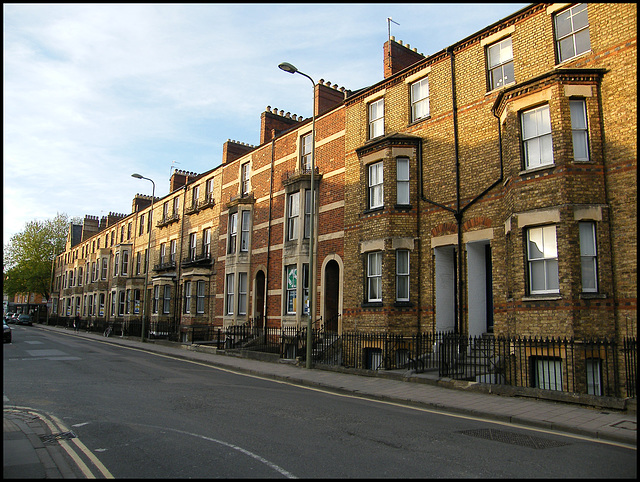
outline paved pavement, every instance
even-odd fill
[[[637,448],[637,414],[634,401],[623,410],[597,408],[571,403],[514,396],[505,396],[478,390],[476,384],[436,378],[432,375],[418,375],[407,372],[382,372],[367,377],[363,372],[355,373],[299,367],[295,364],[246,358],[222,354],[207,346],[148,342],[142,343],[138,340],[116,337],[105,338],[100,335],[35,324],[33,328],[63,332],[69,335],[93,339],[206,364],[233,371],[345,394],[420,407],[424,409],[545,430],[561,432]],[[108,472],[89,469],[79,461],[65,440],[64,427],[46,414],[11,406],[4,403],[3,478],[91,478],[91,474],[109,477]]]

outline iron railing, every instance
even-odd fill
[[[439,333],[400,334],[349,332],[341,333],[321,329],[313,331],[313,364],[369,370],[412,370],[418,373],[432,372],[440,377],[506,385],[612,397],[635,397],[637,377],[637,342],[635,337],[626,337],[621,342],[605,339],[583,340],[533,337],[471,336],[447,332]],[[181,328],[177,323],[153,321],[146,324],[145,337],[179,341],[179,336],[194,343],[208,343],[220,349],[252,350],[277,354],[283,358],[306,360],[307,328],[283,327],[263,327],[250,324],[221,328],[208,325],[199,325]],[[98,319],[92,321],[80,320],[77,329],[102,333],[111,325],[111,336],[140,336],[141,319],[110,322]],[[74,328],[72,317],[50,317],[49,324]]]

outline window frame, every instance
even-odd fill
[[[287,232],[286,241],[293,241],[299,239],[299,234],[300,202],[300,190],[287,194]]]
[[[396,205],[407,206],[411,204],[410,197],[410,161],[408,157],[396,157]],[[401,162],[406,163],[406,179],[401,178],[400,174],[400,166]],[[406,192],[406,198],[400,199],[401,186],[405,187],[404,191]]]
[[[240,252],[248,252],[249,250],[250,235],[251,221],[251,211],[244,209],[246,210],[242,210],[241,221],[240,248]]]
[[[197,234],[198,233],[194,232],[189,234],[189,259],[190,261],[194,261],[196,259],[197,255]]]
[[[384,97],[381,98],[374,100],[367,104],[368,120],[368,129],[369,139],[374,139],[385,135],[384,123]],[[380,108],[380,113],[376,111]]]
[[[411,122],[417,122],[430,117],[430,96],[428,76],[426,76],[410,84],[410,106]],[[426,113],[422,115],[416,115],[416,109],[426,104]],[[421,95],[423,90],[422,88],[426,82],[426,94],[419,98],[416,96]]]
[[[226,273],[225,298],[226,303],[225,310],[225,314],[228,316],[234,315],[234,305],[235,285],[234,287],[235,279],[235,273]]]
[[[526,254],[528,289],[529,295],[556,295],[560,293],[559,284],[559,266],[557,236],[557,228],[555,224],[550,225],[534,226],[527,228],[525,237],[526,241]],[[542,251],[538,250],[542,256],[536,257],[532,257],[531,244],[532,243],[531,236],[534,231],[541,231]],[[534,284],[534,277],[537,270],[532,269],[534,264],[542,264],[544,277],[542,290],[538,288],[534,289],[534,285],[540,284],[538,279]],[[551,256],[545,254],[547,251],[546,241],[551,239],[550,230],[553,230],[553,235],[554,247],[548,246]],[[551,265],[555,265],[555,279],[549,279]],[[558,287],[556,288],[550,287],[551,282],[557,281]]]
[[[246,162],[241,165],[241,179],[240,192],[241,196],[247,195],[250,190],[250,162]]]
[[[191,281],[185,281],[184,284],[184,306],[183,310],[185,314],[190,314],[191,291]]]
[[[285,284],[284,282],[285,290],[285,313],[288,315],[296,314],[297,308],[297,285],[298,287],[297,278],[298,280],[297,264],[285,265]],[[295,285],[292,286],[289,282],[290,278],[295,281]]]
[[[312,132],[310,132],[300,136],[300,168],[302,172],[310,172],[312,166],[313,144]]]
[[[205,281],[198,279],[196,289],[197,287],[196,296],[196,314],[203,314],[205,307],[205,290],[206,288]]]
[[[203,256],[207,259],[211,257],[211,228],[205,228],[203,231]]]
[[[238,316],[247,315],[248,299],[248,276],[246,272],[238,272]]]
[[[383,301],[382,286],[382,251],[373,251],[366,254],[366,302],[371,303],[380,303]],[[375,289],[378,293],[374,293],[374,283],[375,285]],[[375,267],[375,271],[371,269]],[[374,297],[375,294],[379,295]]]
[[[396,302],[410,302],[410,251],[407,249],[396,249]],[[401,257],[406,256],[406,272],[401,272]],[[406,290],[406,296],[400,296],[401,282]]]
[[[164,285],[163,296],[163,314],[169,314],[170,312],[171,290],[171,286],[169,285]]]
[[[596,223],[592,221],[579,221],[579,237],[581,268],[581,291],[584,293],[599,293],[598,274],[598,254],[597,231]],[[589,227],[589,233],[584,233],[584,236],[589,236],[590,245],[586,246],[587,239],[583,236],[583,228]],[[585,278],[589,273],[591,276],[589,287],[585,288]],[[589,270],[585,269],[587,264],[590,264]],[[592,248],[591,252],[586,248]]]
[[[237,221],[238,215],[237,211],[229,214],[229,226],[228,245],[227,254],[235,254],[237,248],[236,243],[237,245]]]
[[[368,209],[371,210],[380,209],[384,207],[384,165],[382,160],[374,162],[367,165],[367,194],[368,198],[367,201]],[[379,172],[379,180],[374,181],[373,171],[374,169]],[[374,204],[374,198],[377,202],[379,198],[379,204]]]
[[[590,154],[589,131],[587,109],[586,100],[583,98],[569,98],[569,106],[571,121],[572,140],[573,152],[573,160],[580,162],[590,162]],[[587,157],[578,157],[576,151],[576,147],[578,143],[576,140],[577,135],[581,135],[580,143]],[[575,105],[581,105],[580,119],[577,119],[574,115],[574,109],[571,107]],[[584,124],[577,125],[578,120]]]
[[[555,43],[555,51],[558,64],[568,61],[585,53],[591,51],[588,11],[588,3],[580,3],[569,7],[558,12],[553,17],[553,31]],[[589,43],[587,48],[578,52],[576,40],[577,36],[586,30]],[[571,24],[570,29],[566,34],[559,33],[559,21],[560,17],[567,14]],[[581,11],[575,11],[583,7],[587,17],[585,25],[576,29],[574,25],[574,20]],[[563,58],[562,49],[562,43],[571,38],[571,46],[574,53]]]
[[[552,167],[555,163],[553,148],[553,130],[551,122],[550,108],[549,104],[544,104],[522,110],[519,116],[521,128],[520,132],[522,144],[523,164],[524,170]],[[546,118],[532,119],[535,123],[535,135],[528,135],[525,131],[527,123],[524,116],[533,116],[543,112]],[[544,160],[543,149],[539,147],[545,142],[548,137],[550,145],[550,160]],[[529,153],[535,154],[535,149],[531,149],[530,146],[534,146],[535,143],[539,157],[535,165],[532,161],[532,157]],[[548,133],[546,130],[548,126]]]
[[[486,62],[487,72],[488,90],[490,91],[498,89],[510,84],[515,83],[514,58],[513,53],[512,37],[508,36],[491,44],[486,47]],[[511,55],[507,61],[502,60],[502,46],[505,42],[510,42]],[[493,65],[491,64],[493,58],[492,53],[497,47],[500,53],[499,58],[497,63]],[[505,73],[505,66],[507,66],[511,64],[511,73],[512,79],[508,81],[508,77]],[[501,73],[500,79],[494,83],[494,77],[493,73],[499,69]]]

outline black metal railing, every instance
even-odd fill
[[[635,337],[626,337],[619,342],[606,339],[579,340],[563,338],[484,336],[470,336],[448,332],[438,333],[401,334],[350,332],[338,333],[332,330],[313,330],[313,364],[370,370],[412,370],[419,373],[432,371],[442,377],[488,383],[621,398],[637,396],[637,341]],[[164,338],[178,342],[180,334],[193,343],[208,343],[220,349],[252,350],[273,353],[283,358],[306,360],[307,330],[293,327],[262,327],[260,322],[222,328],[209,325],[182,327],[173,322],[153,321],[145,325],[145,338]],[[102,319],[82,320],[76,323],[76,329],[103,333],[110,326],[112,336],[140,336],[142,323],[140,318],[123,321],[108,322]],[[49,320],[49,324],[74,328],[74,318],[53,316]]]

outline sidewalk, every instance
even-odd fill
[[[9,409],[3,409],[3,479],[25,478],[48,479],[52,478],[57,479],[84,478],[81,471],[59,444],[56,437],[58,433],[54,434],[44,419],[44,416],[31,412]]]
[[[191,345],[163,342],[147,342],[114,336],[106,338],[98,334],[82,332],[77,333],[64,328],[38,325],[33,328],[62,332],[67,335],[93,339],[210,365],[238,372],[335,392],[390,402],[395,402],[438,411],[546,430],[562,432],[637,447],[637,414],[635,410],[597,409],[570,403],[501,395],[474,391],[474,384],[449,380],[436,380],[428,376],[397,372],[381,372],[373,374],[354,374],[341,371],[314,369],[309,370],[283,361],[264,361],[217,353],[215,349],[201,345]],[[36,456],[42,461],[41,474],[52,468],[45,463],[40,439],[28,431],[37,432],[15,414],[9,416],[4,412],[4,478],[11,477],[8,472],[7,461],[24,460],[23,468],[36,471]],[[27,440],[34,444],[30,450],[27,446]],[[69,469],[62,466],[59,473]],[[37,478],[46,476],[32,475]]]

